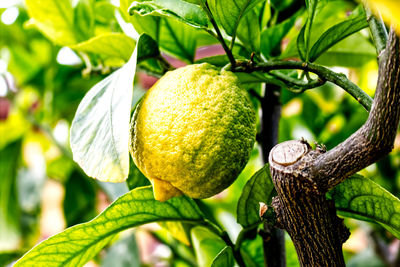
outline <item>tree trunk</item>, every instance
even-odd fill
[[[292,239],[297,252],[301,266],[345,266],[342,250],[342,243],[349,237],[349,231],[342,225],[342,220],[337,217],[333,203],[327,201],[324,194],[318,190],[314,182],[307,177],[307,173],[303,174],[304,169],[309,168],[310,164],[321,152],[315,151],[304,141],[288,141],[278,145],[271,151],[269,160],[272,178],[279,197],[274,198],[272,205],[279,216],[277,217],[278,225],[287,231]]]

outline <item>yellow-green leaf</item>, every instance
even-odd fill
[[[76,43],[77,39],[74,32],[74,12],[70,0],[26,0],[26,5],[31,21],[42,33],[55,43],[59,45],[70,45]]]
[[[88,40],[77,44],[70,47],[74,50],[89,53],[94,53],[106,58],[110,57],[114,57],[122,59],[126,61],[130,58],[135,46],[135,42],[133,39],[122,33],[110,33],[112,32],[99,35]]]

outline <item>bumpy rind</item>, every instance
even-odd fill
[[[175,195],[184,194],[194,198],[206,198],[214,195],[226,188],[235,180],[245,166],[248,160],[255,141],[256,129],[256,120],[255,113],[246,91],[241,87],[237,78],[233,73],[226,71],[220,71],[208,63],[190,65],[167,73],[149,90],[136,108],[131,127],[131,152],[134,162],[147,178],[154,183],[160,180],[170,183],[174,187],[178,189]],[[171,193],[163,195],[159,192],[155,199],[165,200],[171,197]]]

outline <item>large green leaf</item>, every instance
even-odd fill
[[[139,37],[138,43],[129,61],[120,69],[116,71],[90,89],[81,102],[78,108],[71,127],[71,137],[70,141],[74,159],[82,168],[88,176],[104,181],[121,182],[127,178],[129,170],[129,127],[132,102],[133,81],[137,62],[144,58],[148,58],[159,54],[157,46],[153,40],[147,35],[144,34]]]
[[[231,247],[226,246],[224,249],[222,249],[214,259],[211,265],[213,267],[227,267],[234,266],[234,261],[233,252]]]
[[[175,197],[165,202],[161,202],[154,200],[152,189],[150,186],[136,189],[119,198],[98,216],[90,222],[74,226],[40,243],[21,258],[14,266],[44,266],[48,267],[63,266],[81,266],[94,256],[119,232],[128,228],[152,222],[161,221],[186,221],[197,222],[203,219],[201,211],[199,210],[194,201],[186,197]]]
[[[122,59],[126,61],[128,60],[132,54],[135,46],[135,42],[133,39],[122,33],[113,33],[104,33],[88,40],[74,45],[70,47],[77,51],[97,54],[103,57],[114,57]]]
[[[317,58],[316,62],[323,65],[330,66],[337,66],[354,67],[358,68],[362,65],[372,60],[376,60],[376,49],[367,38],[362,33],[357,32],[340,41],[326,51]],[[350,2],[338,0],[340,1],[325,1],[318,6],[318,15],[314,17],[313,28],[311,34],[311,44],[316,43],[320,36],[330,28],[343,21],[349,19],[348,11],[354,7],[348,3]],[[296,38],[296,31],[291,30],[288,37],[292,39],[280,57],[282,59],[293,58],[298,57],[302,58],[298,53]],[[360,9],[357,8],[352,11],[351,17],[354,18],[361,14]]]
[[[335,201],[335,205],[340,215],[344,216],[378,223],[398,238],[400,238],[400,200],[382,187],[369,179],[359,175],[354,175],[337,186],[327,194],[331,198]]]
[[[268,28],[264,30],[261,34],[261,52],[267,57],[271,57],[274,51],[278,46],[279,49],[279,46],[282,40],[293,26],[296,20],[297,16],[293,15],[293,16],[289,18],[281,23]]]
[[[74,12],[70,0],[26,0],[25,3],[29,14],[35,26],[46,36],[55,43],[59,45],[70,45],[76,43],[79,38],[75,35],[74,24]]]
[[[359,31],[364,28],[368,26],[368,22],[364,14],[359,16],[342,22],[332,27],[325,32],[321,36],[313,46],[310,51],[309,60],[311,62],[315,61],[321,54],[340,41],[352,34]]]
[[[16,187],[16,179],[18,163],[21,150],[21,140],[17,140],[0,150],[0,176],[1,180],[0,193],[0,251],[17,249],[20,240],[21,234],[19,226],[19,210]]]
[[[188,63],[193,63],[195,52],[197,45],[205,45],[213,43],[208,36],[205,39],[205,34],[203,30],[192,27],[178,20],[169,17],[151,16],[153,15],[142,16],[135,12],[129,16],[129,14],[125,14],[127,20],[129,20],[133,25],[135,29],[139,34],[144,33],[149,34],[152,38],[158,42],[162,51],[167,53]],[[129,5],[129,0],[120,0],[120,9],[123,15],[125,10]]]
[[[257,14],[252,10],[250,10],[243,18],[240,22],[237,29],[237,35],[240,40],[250,49],[250,52],[259,52],[260,50],[260,27]]]
[[[143,16],[148,15],[158,15],[170,17],[177,19],[185,23],[195,27],[208,27],[208,19],[206,13],[202,10],[200,6],[195,4],[186,2],[181,0],[153,0],[151,1],[134,1],[129,8],[130,14],[136,12]]]
[[[264,0],[238,0],[234,1],[228,0],[208,0],[208,4],[213,15],[217,21],[224,29],[228,35],[232,36],[236,35],[236,31],[241,20],[251,9]]]
[[[363,65],[372,60],[376,60],[376,51],[373,45],[368,41],[366,37],[359,32],[358,32],[344,39],[326,51],[320,56],[317,58],[316,63],[322,64],[328,66],[339,66],[352,67],[357,68]]]
[[[253,226],[256,224],[261,222],[261,219],[259,215],[259,202],[269,203],[271,202],[274,186],[271,179],[269,171],[269,165],[267,164],[259,170],[249,179],[244,187],[241,195],[238,202],[237,211],[237,219],[240,224],[245,228]]]
[[[189,63],[193,63],[196,47],[197,45],[198,29],[188,26],[176,20],[168,18],[161,18],[161,26],[159,40],[160,46],[162,50],[172,55]]]
[[[225,242],[219,237],[214,233],[205,228],[200,226],[195,226],[197,227],[192,228],[191,233],[192,242],[196,255],[198,266],[203,267],[209,267],[217,256],[226,246]]]

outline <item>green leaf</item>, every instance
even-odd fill
[[[94,23],[93,4],[92,0],[79,0],[78,4],[77,5],[74,10],[74,23],[75,27],[74,27],[77,36],[81,36],[84,40],[88,39],[93,36],[94,32]]]
[[[166,18],[162,18],[161,22],[161,26],[159,39],[159,43],[163,51],[187,62],[191,64],[194,60],[194,57],[197,44],[198,29],[193,28],[173,19]]]
[[[190,229],[192,225],[190,225],[180,222],[171,221],[167,222],[159,222],[158,225],[165,229],[170,235],[183,244],[187,246],[190,246],[190,236],[189,238]]]
[[[264,30],[261,34],[261,51],[263,55],[269,58],[269,57],[273,56],[273,52],[278,48],[280,48],[280,45],[283,39],[292,27],[293,27],[297,17],[298,16],[294,15],[293,16],[279,24],[275,25]]]
[[[8,250],[9,251],[19,248],[19,244],[21,236],[21,230],[19,227],[19,210],[16,186],[16,178],[19,159],[21,151],[21,139],[9,144],[0,151],[0,175],[1,179],[0,194],[0,251]]]
[[[20,259],[14,266],[44,266],[48,267],[65,266],[81,266],[93,257],[119,232],[128,228],[152,222],[161,221],[176,221],[174,220],[197,222],[203,219],[201,211],[199,210],[194,201],[186,197],[176,197],[164,202],[154,200],[151,186],[133,190],[118,199],[92,221],[74,226],[42,242],[31,250]]]
[[[259,170],[249,179],[244,187],[241,195],[238,202],[237,209],[237,218],[239,225],[240,223],[245,229],[261,222],[261,219],[259,215],[259,203],[263,202],[268,204],[271,203],[274,186],[271,179],[269,171],[269,165],[267,164]]]
[[[170,17],[181,21],[191,26],[205,28],[208,26],[208,19],[206,13],[202,10],[200,6],[195,4],[179,0],[154,0],[150,1],[134,1],[129,8],[129,13],[131,14],[135,12],[143,16],[150,15],[157,15]]]
[[[347,217],[378,223],[398,238],[400,238],[400,200],[382,187],[369,179],[359,175],[354,175],[337,186],[327,194],[331,198],[335,201],[335,205],[340,215]]]
[[[218,236],[212,232],[205,228],[200,226],[195,226],[197,227],[192,228],[191,233],[192,242],[196,255],[198,266],[203,267],[209,267],[212,263],[215,258],[226,246],[225,242]]]
[[[365,36],[358,32],[346,38],[335,45],[322,54],[315,62],[321,64],[328,66],[341,66],[358,68],[363,65],[373,60],[376,60],[376,51],[373,45],[369,42]]]
[[[129,4],[128,0],[121,0],[120,3],[120,10],[123,15],[125,14],[127,20],[131,22],[134,27],[134,28],[138,33],[139,34],[145,33],[152,37],[156,42],[159,42],[160,31],[161,27],[161,22],[162,18],[157,16],[142,16],[136,13],[132,14],[129,17],[129,13],[125,12],[128,8]],[[124,9],[126,6],[126,10]]]
[[[305,61],[306,59],[307,49],[305,41],[305,33],[306,25],[304,25],[301,29],[297,38],[297,46],[298,54],[301,60]]]
[[[308,61],[308,56],[310,44],[311,36],[311,31],[318,3],[319,0],[306,0],[306,4],[307,8],[308,16],[307,20],[301,31],[297,40],[298,44],[299,55],[300,55],[302,60],[307,61]]]
[[[282,11],[284,10],[288,7],[295,1],[298,1],[296,0],[270,0],[271,4],[275,10]]]
[[[246,44],[246,47],[250,48],[250,52],[259,52],[260,50],[260,27],[258,19],[258,17],[254,11],[250,10],[243,18],[240,22],[238,27],[237,30],[237,35],[240,40],[245,44]]]
[[[130,158],[129,163],[130,161],[129,173],[127,181],[127,183],[129,190],[135,189],[135,188],[143,186],[150,185],[150,183],[149,181],[142,173],[137,167],[134,163],[131,157]]]
[[[95,20],[100,23],[104,24],[108,24],[113,20],[115,19],[115,13],[116,7],[110,3],[108,2],[103,1],[99,2],[96,2],[94,6],[94,10]]]
[[[74,16],[74,12],[70,0],[26,0],[25,2],[29,16],[31,17],[33,23],[45,36],[58,45],[70,45],[75,43],[80,39],[75,35]]]
[[[254,7],[259,3],[264,0],[238,0],[234,1],[228,0],[210,0],[207,1],[211,11],[215,18],[218,23],[223,27],[227,34],[231,36],[235,36],[239,23],[244,16]],[[257,21],[257,25],[259,24]]]
[[[263,242],[262,237],[259,235],[255,235],[257,236],[253,239],[245,239],[241,245],[240,250],[242,256],[245,263],[247,267],[251,267],[264,266],[264,261]],[[289,265],[287,266],[291,266],[293,265]]]
[[[226,54],[222,54],[224,55],[218,55],[207,57],[202,58],[195,61],[196,64],[198,64],[206,62],[218,67],[223,67],[229,63],[229,59]]]
[[[352,34],[359,31],[364,28],[368,26],[368,23],[365,14],[352,19],[350,19],[335,25],[322,34],[321,36],[313,46],[310,51],[309,60],[311,62],[315,61],[321,54],[327,50],[340,41]]]
[[[135,12],[128,18],[133,25],[135,29],[139,34],[146,33],[159,43],[161,50],[166,53],[182,60],[188,63],[193,63],[197,43],[201,43],[201,40],[205,39],[203,30],[197,29],[189,26],[177,20],[168,17],[148,16],[141,16]],[[120,9],[123,10],[128,4],[127,0],[121,0],[121,4]]]
[[[131,38],[122,33],[113,33],[104,33],[88,40],[84,42],[79,43],[70,47],[75,50],[82,52],[98,54],[104,58],[113,57],[121,59],[128,61],[133,52],[135,45],[135,41]]]
[[[88,176],[93,177],[102,181],[121,182],[127,178],[129,170],[129,132],[130,114],[132,102],[133,80],[137,61],[159,54],[156,44],[148,35],[142,34],[139,39],[136,48],[128,62],[121,68],[97,84],[85,95],[78,108],[71,127],[71,136],[70,141],[74,159],[82,168]]]
[[[226,246],[226,247],[222,249],[214,259],[211,265],[211,267],[225,267],[234,266],[234,261],[233,252],[231,247]]]

